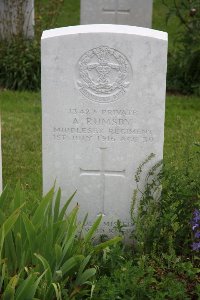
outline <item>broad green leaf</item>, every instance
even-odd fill
[[[117,243],[122,240],[122,237],[114,237],[113,239],[109,240],[98,245],[94,247],[94,251],[97,252],[101,250],[106,248],[107,247]]]
[[[61,194],[61,189],[59,188],[56,196],[54,208],[54,222],[56,222],[58,220],[60,208]]]
[[[16,253],[16,249],[15,244],[14,237],[11,231],[7,234],[7,236],[4,243],[5,252],[5,256],[9,263],[8,265],[7,263],[7,267],[9,271],[10,272],[11,272],[15,271],[18,266],[16,265],[20,262],[17,259]]]
[[[45,275],[46,271],[45,271],[37,278],[36,274],[30,274],[27,279],[22,282],[17,290],[15,300],[30,300],[34,299],[35,294],[37,290],[39,284],[43,276]]]
[[[0,209],[0,227],[2,225],[6,218],[6,216],[4,212],[3,213],[2,209]]]
[[[53,200],[54,192],[54,188],[52,188],[42,200],[39,205],[34,214],[32,220],[33,225],[36,227],[40,227],[40,224],[44,222],[44,218],[48,209],[49,206]]]
[[[49,221],[46,233],[46,240],[48,241],[45,246],[46,252],[46,254],[50,254],[49,253],[51,254],[53,245],[54,244],[53,241],[53,219],[49,220]],[[48,258],[47,255],[46,257]]]
[[[52,274],[50,266],[48,262],[42,255],[38,254],[35,253],[34,255],[40,260],[43,266],[45,271],[46,271],[45,273],[45,277],[48,283],[51,284],[52,282]]]
[[[23,250],[22,242],[21,234],[18,232],[17,233],[14,240],[15,241],[15,245],[16,253],[17,261],[20,262],[21,260],[21,256],[23,252],[24,248]]]
[[[34,284],[36,276],[35,276],[32,274],[30,274],[19,286],[17,289],[16,293],[15,300],[19,300],[32,299],[34,297],[35,293],[35,288]]]
[[[58,283],[52,283],[53,286],[56,294],[56,299],[58,300],[62,300],[61,291],[60,284]]]
[[[59,220],[63,220],[63,218],[65,214],[68,207],[76,193],[76,190],[72,195],[67,201],[65,205],[63,207],[59,215]]]
[[[3,295],[3,299],[9,299],[14,300],[15,290],[17,284],[19,280],[19,276],[17,275],[16,275],[12,277],[9,282],[5,289],[5,291]]]
[[[81,262],[84,258],[84,256],[82,255],[77,255],[73,257],[72,257],[65,262],[60,269],[61,269],[61,270],[63,274],[63,276],[66,276],[69,271],[76,266],[81,263]]]
[[[34,296],[37,290],[39,284],[44,275],[45,275],[46,271],[44,271],[35,282],[33,286],[32,292],[33,296],[32,297]]]
[[[14,296],[15,292],[13,288],[9,285],[6,287],[4,294],[3,292],[2,300],[14,300]]]
[[[36,231],[34,226],[25,213],[23,213],[22,216],[23,221],[24,225],[26,231],[29,244],[30,250],[31,248],[31,254],[33,258],[33,253],[37,246],[36,243]]]
[[[20,188],[20,183],[18,182],[15,189],[13,201],[12,200],[13,204],[13,210],[15,210],[21,206],[24,202],[25,201],[24,198],[25,200],[22,190]]]
[[[71,235],[70,239],[66,242],[64,244],[64,249],[62,250],[62,254],[61,259],[59,263],[59,267],[65,257],[67,256],[67,253],[70,248],[70,246],[71,248],[73,244],[75,239],[76,232],[75,232],[72,234]],[[70,256],[70,253],[69,254]],[[73,253],[72,254],[73,256]]]
[[[73,238],[78,228],[77,223],[76,225],[77,215],[79,208],[77,205],[67,217],[67,221],[66,225],[68,222],[68,230],[66,227],[67,232],[66,237],[64,241],[64,244],[68,243],[67,242],[67,240],[71,239],[72,236]]]
[[[4,210],[6,206],[8,203],[8,190],[7,185],[2,192],[0,196],[0,209]]]
[[[2,227],[2,233],[0,237],[0,263],[2,259],[2,252],[4,243],[5,233],[4,224]]]
[[[55,249],[56,263],[57,267],[58,266],[60,261],[61,261],[62,255],[62,249],[60,245],[56,243],[54,247]]]
[[[54,236],[55,240],[54,242],[58,243],[56,244],[61,244],[63,240],[66,236],[66,231],[68,226],[68,222],[65,218],[65,220],[59,221],[55,223],[54,224]]]
[[[19,279],[19,275],[16,275],[12,277],[10,281],[10,283],[11,287],[15,289],[16,285],[17,286]]]
[[[96,220],[90,229],[87,234],[86,234],[84,239],[85,243],[89,243],[87,242],[91,241],[91,239],[98,227],[102,219],[102,215],[100,215]]]
[[[81,274],[81,275],[77,277],[76,281],[76,285],[81,285],[86,284],[87,280],[95,275],[96,271],[96,269],[95,268],[91,268],[86,270]]]
[[[0,285],[0,290],[1,292],[2,288],[6,274],[6,265],[7,264],[3,263],[1,269]]]
[[[1,227],[0,230],[0,241],[1,239],[2,233],[2,229],[4,225],[4,238],[5,238],[16,222],[20,214],[20,208],[19,208],[13,212],[5,221]]]
[[[82,262],[79,269],[78,273],[78,277],[82,274],[86,266],[91,258],[91,255],[88,255]]]

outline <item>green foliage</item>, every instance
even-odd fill
[[[133,234],[134,244],[130,249],[118,244],[111,248],[105,249],[103,255],[100,259],[101,263],[97,275],[97,279],[93,295],[93,299],[97,300],[116,299],[153,299],[199,299],[200,281],[200,259],[197,253],[192,252],[192,234],[191,223],[192,214],[195,208],[199,208],[200,182],[200,173],[193,173],[191,161],[196,158],[196,153],[200,160],[199,151],[199,143],[195,143],[194,153],[189,153],[185,160],[184,168],[180,169],[172,167],[162,168],[162,161],[151,167],[145,179],[145,188],[142,190],[141,184],[144,180],[143,171],[147,169],[154,156],[152,153],[138,168],[135,177],[138,189],[134,192],[131,213],[135,228]],[[199,160],[196,162],[199,166]]]
[[[78,223],[77,218],[79,207],[75,206],[70,212],[66,213],[74,195],[71,196],[62,209],[60,208],[61,191],[59,190],[56,197],[53,189],[39,202],[37,206],[30,207],[26,202],[23,193],[17,185],[13,198],[10,202],[10,193],[5,189],[0,198],[0,292],[3,299],[14,299],[18,300],[29,299],[36,297],[40,299],[77,299],[89,293],[92,285],[92,281],[96,272],[96,267],[91,264],[98,252],[108,246],[103,244],[95,246],[92,245],[92,238],[103,216],[99,216],[94,224],[88,233],[84,234],[83,229],[84,223]],[[117,243],[120,239],[116,238],[109,241],[109,245]],[[56,202],[53,204],[54,197]]]
[[[162,0],[168,8],[167,20],[172,16],[176,16],[179,21],[179,32],[177,33],[176,46],[169,54],[168,79],[168,88],[177,91],[187,93],[194,93],[200,94],[200,37],[199,33],[200,27],[200,0],[174,0],[169,4],[167,0]]]
[[[192,241],[191,221],[194,210],[199,208],[200,183],[200,173],[194,173],[191,162],[194,158],[196,159],[196,153],[187,155],[185,158],[185,164],[182,169],[178,169],[165,166],[163,170],[159,171],[160,164],[155,165],[150,171],[146,178],[146,183],[144,191],[141,191],[139,184],[144,165],[149,162],[150,156],[138,169],[136,176],[136,182],[138,183],[138,187],[134,194],[133,201],[133,206],[138,202],[140,203],[138,209],[138,214],[135,216],[132,208],[132,217],[136,225],[134,235],[137,241],[138,251],[142,253],[150,253],[154,252],[156,256],[159,253],[166,253],[171,256],[171,261],[178,255],[184,255],[188,257],[192,257],[191,247]],[[197,165],[200,165],[200,156],[198,155]],[[194,151],[198,153],[198,148]],[[162,193],[160,189],[162,183]]]
[[[0,86],[8,89],[19,90],[38,90],[40,87],[40,44],[35,40],[25,40],[19,37],[17,37],[10,40],[0,41]]]
[[[36,14],[35,17],[35,21],[36,25],[35,26],[35,30],[36,38],[39,40],[43,31],[47,29],[54,28],[58,26],[58,18],[63,10],[64,0],[54,0],[48,1],[42,0],[36,0],[35,3],[35,10]]]
[[[56,26],[56,22],[63,4],[63,0],[53,0],[46,3],[43,0],[36,3],[37,4],[35,10],[36,12],[35,39],[27,39],[22,35],[24,19],[22,13],[18,14],[16,21],[20,28],[15,32],[11,32],[6,39],[4,38],[0,39],[0,87],[15,90],[39,90],[40,88],[41,75],[40,66],[40,40],[42,31]],[[14,5],[18,6],[19,2],[21,7],[28,0],[14,0]],[[12,11],[12,5],[11,2],[8,6],[8,10]]]
[[[123,300],[136,299],[136,300],[147,299],[157,300],[164,299],[198,299],[199,291],[199,286],[198,282],[200,269],[195,268],[190,262],[182,262],[181,260],[174,266],[169,268],[166,263],[159,259],[155,260],[145,255],[136,256],[136,254],[130,258],[130,255],[124,257],[124,261],[116,258],[116,263],[108,274],[103,271],[99,275],[99,279],[96,283],[92,299],[97,300],[112,300],[119,299]],[[119,256],[126,255],[124,251],[118,253]],[[102,267],[106,267],[106,262],[102,262]],[[187,273],[187,269],[191,270]]]

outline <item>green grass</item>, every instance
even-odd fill
[[[186,249],[182,257],[176,257],[173,251],[169,252],[168,256],[162,251],[152,258],[144,253],[131,253],[119,247],[112,249],[108,248],[105,254],[92,262],[97,266],[97,280],[93,299],[103,300],[128,299],[190,299],[199,299],[200,295],[200,279],[198,273],[199,267],[198,260],[194,261],[187,258],[192,256],[190,248]],[[177,235],[181,241],[186,239],[185,230],[181,230],[188,225],[192,215],[191,210],[199,198],[195,198],[199,193],[199,189],[192,188],[198,185],[199,163],[199,148],[194,145],[200,142],[200,97],[175,95],[168,95],[166,101],[165,140],[164,149],[164,159],[167,169],[171,170],[170,179],[171,188],[162,200],[168,210],[164,212],[164,227],[165,240],[170,243],[171,234]],[[42,192],[42,179],[41,98],[40,93],[18,92],[5,91],[0,91],[0,99],[2,123],[3,180],[5,185],[9,183],[13,190],[19,180],[31,207],[36,196],[40,200]],[[169,32],[169,49],[173,49],[176,33],[179,30],[176,18],[171,19],[167,25],[165,21],[167,10],[160,0],[154,0],[153,28]],[[79,0],[64,0],[64,5],[57,22],[57,27],[79,24]],[[182,174],[183,170],[187,170],[187,164],[190,168],[190,174]],[[152,226],[146,219],[146,227],[142,224],[142,229]],[[182,205],[180,213],[179,211],[179,200]],[[184,254],[189,253],[185,262]],[[159,218],[158,222],[159,226],[163,221]],[[158,242],[158,248],[162,245]],[[176,230],[180,231],[178,236]]]
[[[154,0],[153,3],[153,21],[152,28],[154,29],[168,32],[169,36],[169,49],[172,49],[174,46],[174,42],[176,38],[176,32],[178,32],[179,28],[178,20],[174,17],[170,19],[168,23],[166,21],[166,16],[168,11],[167,7],[163,4],[163,0]],[[56,22],[55,27],[63,27],[68,26],[79,25],[80,23],[80,0],[64,0],[63,3],[62,9],[59,14],[58,18]],[[166,0],[167,4],[170,5],[170,3],[174,0]],[[43,4],[47,2],[47,0],[42,0]],[[41,0],[36,0],[36,3],[41,2]]]
[[[42,188],[42,175],[41,130],[41,102],[40,93],[1,91],[0,96],[2,115],[2,139],[3,161],[3,171],[4,185],[10,182],[13,188],[19,179],[24,189],[30,192],[35,191],[40,196]],[[194,157],[192,162],[194,165],[194,171],[198,172],[199,167],[195,162],[195,155],[196,151],[195,142],[200,142],[200,120],[199,116],[200,110],[200,97],[167,96],[166,105],[165,138],[164,153],[164,160],[167,165],[172,165],[178,168],[184,164],[188,154],[191,153]]]
[[[0,93],[2,111],[2,132],[3,154],[3,165],[4,185],[10,181],[14,186],[19,178],[21,183],[26,190],[36,190],[40,195],[42,182],[41,167],[41,102],[39,93],[31,93],[25,92],[21,93],[5,91]],[[199,137],[199,121],[200,99],[196,97],[168,96],[167,100],[164,157],[167,164],[175,164],[179,166],[184,163],[186,155],[188,151],[195,152],[194,142],[198,141]],[[166,25],[166,18],[167,8],[163,5],[162,0],[154,0],[153,19],[153,28],[169,32],[169,48],[174,47],[175,34],[178,29],[177,20],[173,17]],[[60,27],[79,24],[80,8],[80,0],[64,0],[63,7],[59,15],[56,26]],[[42,0],[44,4],[48,2],[47,0]],[[168,0],[169,5],[173,0]],[[35,0],[37,5],[39,0]]]
[[[25,190],[34,191],[41,196],[41,184],[42,180],[41,161],[41,103],[39,93],[19,92],[14,92],[6,91],[0,93],[0,99],[2,114],[2,138],[3,160],[3,176],[4,186],[9,183],[14,187],[17,181],[20,181]]]
[[[163,4],[163,0],[154,0],[153,3],[153,21],[152,28],[158,30],[164,31],[168,33],[169,45],[169,50],[173,49],[175,47],[176,37],[180,29],[180,26],[178,21],[176,17],[173,17],[169,18],[168,23],[167,20],[168,8]],[[170,7],[170,2],[171,4],[173,0],[166,0],[167,3]]]
[[[197,148],[194,143],[200,143],[200,120],[199,116],[200,112],[200,97],[182,96],[167,96],[166,109],[165,132],[164,157],[165,163],[179,167],[184,166],[189,156],[193,156],[189,163],[192,164],[194,172],[199,172],[199,165],[196,164],[197,154]]]

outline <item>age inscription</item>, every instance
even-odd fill
[[[152,143],[154,139],[152,130],[147,128],[138,128],[136,118],[138,114],[137,110],[131,109],[91,109],[87,108],[83,109],[73,108],[67,108],[67,126],[59,126],[55,125],[52,129],[53,138],[57,141],[92,142],[90,141],[108,143],[118,142],[123,143],[123,142],[136,143]]]

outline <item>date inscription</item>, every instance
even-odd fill
[[[83,142],[95,142],[112,143],[117,142],[124,143],[122,142],[135,143],[152,143],[154,140],[154,138],[152,130],[147,128],[138,128],[136,119],[138,114],[137,110],[131,109],[100,109],[98,110],[86,108],[87,109],[69,108],[67,110],[67,126],[53,126],[52,130],[53,140],[62,142],[66,141]]]

